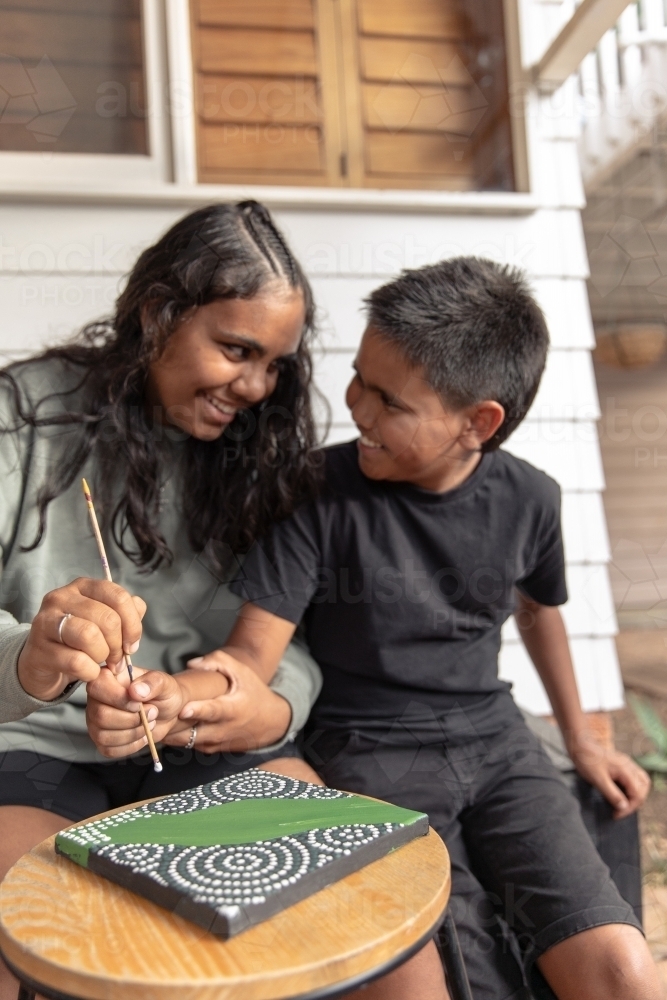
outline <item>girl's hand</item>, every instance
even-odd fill
[[[633,813],[644,803],[651,788],[651,782],[647,773],[628,756],[621,752],[604,748],[591,737],[582,736],[578,738],[568,749],[578,773],[587,781],[601,792],[613,807],[615,819],[621,819]]]
[[[106,663],[113,672],[123,668],[123,652],[136,652],[142,632],[141,622],[146,610],[146,603],[138,597],[134,597],[121,587],[105,580],[79,578],[68,585],[46,594],[32,623],[28,638],[18,659],[18,674],[21,685],[28,694],[43,701],[56,699],[72,681],[93,681],[100,673],[100,664]]]
[[[189,702],[180,713],[180,720],[197,729],[195,746],[207,753],[227,751],[244,752],[271,745],[283,738],[291,723],[291,707],[287,701],[268,687],[252,668],[236,660],[221,649],[188,662],[189,672],[202,671],[217,671],[225,676],[229,685],[227,692],[214,698]],[[187,728],[180,732],[174,731],[163,741],[172,746],[183,746],[190,740],[191,730]]]
[[[161,741],[178,721],[178,715],[185,703],[185,697],[176,678],[159,671],[147,671],[134,665],[133,671],[134,681],[130,686],[127,670],[114,677],[109,670],[102,670],[97,679],[88,684],[88,700],[86,712],[88,731],[98,749],[104,756],[112,758],[123,757],[137,752],[144,748],[147,742],[139,715],[139,704],[143,703],[155,742]]]

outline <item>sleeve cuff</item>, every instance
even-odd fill
[[[55,706],[67,701],[79,683],[69,685],[59,697],[51,701],[43,701],[33,697],[25,691],[20,682],[17,669],[20,652],[25,644],[30,628],[30,624],[20,624],[3,630],[0,634],[0,722],[17,721],[41,709]]]
[[[249,602],[278,617],[298,625],[308,604],[307,599],[304,605],[297,606],[288,600],[287,594],[283,591],[272,594],[267,594],[266,589],[246,579],[240,579],[230,584],[230,590],[245,601]]]

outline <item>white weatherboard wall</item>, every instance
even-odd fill
[[[416,266],[457,254],[480,254],[525,268],[547,316],[553,342],[546,373],[530,416],[509,442],[508,449],[553,475],[562,484],[570,598],[565,610],[584,706],[589,710],[619,707],[622,697],[612,638],[616,626],[605,566],[609,556],[600,492],[604,486],[595,423],[599,412],[589,353],[593,340],[584,283],[587,269],[577,202],[568,206],[548,205],[519,213],[465,214],[433,209],[422,211],[307,210],[277,209],[275,214],[313,282],[320,313],[321,345],[317,353],[317,381],[331,402],[333,419],[329,441],[345,440],[355,435],[343,399],[363,325],[362,298],[374,287],[398,273],[402,266]],[[0,274],[0,350],[5,358],[20,356],[72,334],[82,323],[109,312],[122,279],[140,251],[183,213],[183,207],[70,204],[32,204],[27,200],[0,207],[2,270]],[[514,681],[517,701],[537,714],[550,711],[543,689],[510,624],[501,656],[503,676]]]
[[[543,383],[529,416],[505,447],[555,477],[561,484],[570,599],[564,610],[583,704],[588,711],[621,707],[623,696],[613,640],[616,624],[606,567],[609,550],[601,498],[604,482],[597,436],[598,402],[589,353],[594,343],[585,284],[588,272],[580,214],[584,202],[576,144],[579,133],[579,108],[573,79],[549,97],[540,97],[522,70],[537,62],[574,8],[572,0],[506,0],[509,26],[518,15],[521,53],[512,29],[508,27],[512,114],[525,114],[530,194],[464,194],[429,192],[372,192],[206,187],[195,186],[193,110],[181,102],[170,126],[171,157],[164,151],[163,180],[133,182],[126,170],[116,178],[108,164],[83,180],[67,176],[66,161],[52,155],[32,160],[11,178],[15,154],[0,154],[0,358],[20,357],[72,334],[85,322],[109,313],[122,279],[140,252],[188,209],[219,200],[257,197],[271,206],[311,278],[320,309],[321,345],[317,360],[317,381],[331,402],[333,419],[329,442],[344,440],[355,435],[343,401],[350,368],[363,327],[362,297],[401,270],[460,254],[476,254],[521,267],[526,271],[547,318],[553,342]],[[510,622],[505,630],[500,672],[514,683],[518,703],[538,714],[550,712],[546,696]],[[169,82],[174,91],[190,79],[186,0],[169,0],[166,32],[170,43]],[[151,60],[156,79],[166,72],[159,59]],[[177,183],[167,181],[170,157]]]

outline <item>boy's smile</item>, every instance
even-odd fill
[[[504,410],[496,401],[486,401],[461,409],[447,408],[441,397],[429,383],[424,370],[411,365],[397,345],[370,326],[364,334],[355,363],[355,375],[347,390],[346,400],[360,433],[358,445],[360,469],[367,478],[411,483],[426,489],[442,492],[455,488],[469,476],[479,462],[481,444],[493,435],[504,419]]]

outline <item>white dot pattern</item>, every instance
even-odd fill
[[[295,885],[303,878],[399,829],[400,824],[347,824],[242,845],[201,847],[149,844],[114,845],[108,832],[113,828],[155,815],[184,814],[224,803],[258,798],[321,799],[349,798],[347,793],[256,770],[250,770],[239,775],[218,780],[65,832],[59,836],[91,851],[97,856],[148,878],[220,913],[228,914],[230,907],[251,907],[265,902],[271,895]]]
[[[350,855],[356,850],[397,829],[399,825],[387,823],[382,825],[360,824],[334,827],[250,844],[203,847],[180,847],[173,845],[116,845],[100,847],[96,854],[161,884],[171,886],[199,903],[204,903],[216,909],[232,906],[246,906],[265,902],[268,896],[297,883],[306,875],[327,865],[337,858]]]
[[[185,814],[224,803],[256,798],[336,799],[349,797],[348,793],[281,776],[252,769],[235,776],[225,778],[178,793],[134,809],[130,809],[66,832],[62,836],[81,846],[91,847],[100,844],[111,843],[108,830],[127,823],[157,815]]]

